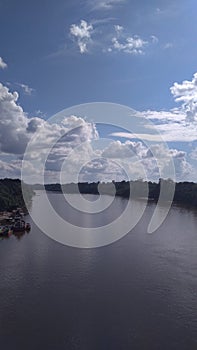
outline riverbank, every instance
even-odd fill
[[[22,210],[26,214],[28,210],[28,207],[31,203],[31,201],[34,195],[34,192],[32,186],[22,183],[21,180],[17,179],[10,179],[6,178],[4,179],[0,179],[0,215],[1,217],[5,215],[5,217],[9,213],[18,208]],[[23,189],[22,191],[22,187],[23,185]],[[24,197],[25,195],[25,199],[24,201]]]
[[[132,181],[128,181],[101,183],[100,182],[94,183],[79,183],[77,184],[73,183],[61,185],[57,183],[58,184],[45,184],[45,191],[73,194],[71,193],[92,194],[104,194],[113,195],[125,198],[129,198],[131,193],[131,198],[142,198],[147,197],[149,201],[153,201],[157,202],[159,198],[162,184],[164,189],[162,196],[163,201],[168,200],[169,194],[174,192],[173,203],[174,203],[186,206],[197,207],[197,183],[189,182],[181,182],[175,183],[171,180],[165,180],[161,179],[158,183],[144,181],[140,180]],[[44,187],[40,185],[35,185],[33,189],[44,189]]]
[[[116,182],[114,181],[106,183],[102,182],[90,183],[85,182],[83,183],[73,183],[61,185],[59,183],[53,184],[39,185],[41,184],[32,185],[22,184],[19,179],[0,179],[0,223],[9,216],[9,213],[19,208],[25,213],[27,213],[33,197],[35,193],[34,190],[44,190],[52,192],[75,194],[75,193],[88,194],[102,194],[113,195],[125,198],[129,198],[131,192],[131,197],[137,199],[147,197],[149,201],[158,201],[160,195],[162,182],[165,190],[162,194],[163,201],[168,200],[169,196],[170,191],[174,191],[173,203],[197,208],[197,183],[189,182],[183,182],[175,183],[171,180],[165,180],[161,179],[158,183],[144,181],[140,180],[132,181],[126,181]],[[21,186],[23,185],[23,192]]]
[[[0,218],[0,236],[1,238],[10,237],[13,233],[15,236],[15,234],[19,235],[27,231],[28,232],[30,231],[31,227],[30,223],[25,222],[25,214],[22,210],[21,208],[17,208],[17,210],[13,210],[12,212],[5,212],[1,213]]]

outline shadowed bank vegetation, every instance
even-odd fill
[[[160,179],[159,183],[150,182],[142,181],[126,181],[106,183],[99,183],[101,182],[93,183],[80,183],[76,184],[74,183],[62,185],[58,184],[46,184],[44,188],[48,191],[51,191],[69,193],[76,193],[80,192],[82,194],[106,194],[120,196],[126,198],[130,197],[130,192],[132,198],[141,198],[145,197],[151,200],[157,201],[159,197],[162,181],[164,186],[165,191],[161,194],[164,201],[169,198],[169,194],[175,184],[175,189],[173,201],[174,202],[190,206],[197,207],[197,184],[192,182],[181,182],[174,184],[172,180],[166,180]],[[34,188],[37,189],[43,189],[43,187],[39,185],[35,185]]]
[[[82,194],[104,194],[120,196],[124,198],[129,198],[130,194],[132,198],[143,198],[145,197],[151,200],[157,201],[160,193],[161,183],[164,182],[165,190],[162,196],[163,200],[168,199],[168,194],[171,190],[173,185],[175,185],[175,192],[173,201],[177,203],[194,207],[197,207],[197,184],[192,182],[182,182],[174,184],[171,180],[160,180],[159,183],[140,181],[127,181],[104,183],[96,182],[98,183],[80,183],[76,184],[72,183],[63,185],[57,184],[46,184],[45,189],[48,191],[64,193],[76,193],[80,192]],[[0,211],[7,211],[15,209],[18,207],[26,208],[25,202],[27,203],[31,203],[32,198],[34,194],[34,189],[40,190],[44,189],[42,185],[27,185],[23,183],[23,194],[21,187],[21,181],[18,179],[6,179],[0,179]],[[23,197],[25,195],[25,201]]]
[[[0,179],[0,211],[10,211],[19,207],[25,209],[23,210],[27,209],[25,203],[25,202],[30,204],[34,193],[32,186],[27,185],[23,183],[23,192],[25,193],[22,193],[21,182],[19,179],[10,179],[6,178],[4,179]],[[25,200],[24,202],[23,194],[25,196]]]

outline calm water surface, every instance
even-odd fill
[[[197,212],[177,207],[173,207],[163,225],[153,234],[147,234],[147,227],[154,208],[153,204],[147,207],[142,219],[133,230],[120,240],[111,245],[94,249],[78,249],[64,246],[54,241],[40,231],[28,216],[32,226],[31,232],[18,238],[14,236],[0,241],[0,343],[3,350],[43,349],[50,350],[148,350],[197,350],[197,342]],[[106,214],[89,218],[89,227],[102,221],[106,223],[124,209],[125,200],[117,198]],[[49,194],[51,201],[63,217],[68,215],[69,208],[65,211],[63,195],[57,194]],[[69,218],[80,225],[84,225],[85,217],[78,213],[71,218],[69,213]],[[39,215],[46,215],[46,220],[51,221],[41,206]],[[32,210],[36,210],[34,204]],[[35,197],[34,202],[39,198]]]

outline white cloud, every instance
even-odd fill
[[[190,142],[196,140],[197,135],[196,137],[197,124],[196,122],[192,124],[190,123],[185,123],[185,121],[181,123],[174,122],[163,124],[157,125],[152,128],[154,131],[155,127],[156,129],[160,134],[163,140],[167,142],[170,141]]]
[[[0,84],[0,150],[3,152],[10,153],[19,154],[23,153],[25,148],[28,141],[28,137],[26,134],[27,123],[28,124],[27,118],[21,107],[17,105],[18,95],[17,91],[13,93],[9,92],[8,88]]]
[[[141,112],[137,112],[138,117],[143,116],[148,119],[152,120],[161,124],[166,123],[177,122],[177,123],[186,121],[185,120],[185,116],[184,112],[177,109],[173,109],[170,111],[163,111],[165,110],[159,111],[149,110]]]
[[[157,13],[155,14],[161,14],[162,12],[160,8],[156,8],[155,12]]]
[[[169,171],[169,159],[172,158],[175,166],[177,180],[195,180],[196,174],[192,160],[197,159],[197,149],[194,149],[189,155],[175,147],[166,150],[160,142],[162,137],[165,141],[194,141],[197,137],[197,123],[195,117],[188,119],[187,108],[188,103],[195,101],[196,95],[197,73],[191,82],[185,81],[181,84],[175,83],[171,89],[173,95],[177,101],[182,103],[181,107],[168,111],[152,111],[136,112],[135,116],[143,126],[146,133],[135,134],[127,133],[115,133],[116,137],[124,137],[129,139],[125,142],[113,141],[104,149],[92,147],[91,142],[99,138],[96,126],[80,117],[73,115],[67,118],[63,118],[60,123],[52,123],[39,117],[29,118],[23,110],[17,103],[18,99],[18,92],[11,93],[8,88],[0,84],[0,150],[2,158],[0,164],[1,176],[20,176],[21,162],[18,158],[22,159],[27,145],[32,136],[36,135],[31,153],[28,154],[26,166],[28,175],[31,180],[39,181],[40,177],[39,170],[39,164],[44,158],[46,152],[52,144],[45,166],[47,181],[58,181],[61,168],[65,179],[70,182],[74,180],[77,170],[81,169],[81,174],[83,181],[107,181],[124,178],[124,168],[128,174],[129,178],[147,178],[153,180],[159,178],[158,163],[166,177]],[[151,140],[154,144],[149,147],[144,146],[147,139],[149,146]],[[153,132],[155,127],[161,135]],[[139,138],[138,142],[131,139]],[[6,154],[7,159],[2,160]]]
[[[127,2],[127,0],[89,0],[89,4],[92,10],[106,10],[111,9],[116,6],[119,5],[121,5]]]
[[[124,30],[123,26],[117,25],[115,25],[114,28],[116,32],[118,35]]]
[[[169,42],[165,44],[164,43],[163,48],[164,50],[173,48],[173,44],[170,42]]]
[[[157,179],[161,176],[167,178],[171,175],[171,159],[174,163],[176,179],[178,181],[185,179],[191,180],[191,173],[193,177],[193,168],[188,162],[186,158],[186,153],[177,149],[169,149],[165,147],[162,143],[154,144],[148,147],[141,142],[137,142],[127,141],[123,143],[119,141],[112,141],[103,151],[101,155],[110,162],[112,159],[118,162],[120,168],[124,169],[128,175],[129,179],[145,178],[149,180]]]
[[[143,152],[144,149],[141,142],[136,142],[126,141],[125,143],[121,143],[118,139],[118,141],[115,141],[111,142],[109,146],[102,152],[102,156],[104,157],[111,158],[129,158],[133,157],[141,152]]]
[[[99,20],[94,20],[90,23],[84,20],[81,20],[80,25],[72,24],[70,27],[70,36],[77,44],[81,53],[83,54],[88,52],[92,46],[95,49],[100,50],[104,53],[109,52],[121,52],[134,55],[143,54],[146,46],[158,43],[158,39],[156,36],[152,35],[149,40],[143,40],[140,36],[136,35],[131,35],[125,31],[125,29],[122,25],[118,24],[111,26],[105,26],[106,22],[107,24],[115,18],[107,18]]]
[[[77,166],[82,160],[87,159],[88,155],[93,151],[89,146],[90,142],[98,138],[98,134],[95,125],[87,122],[83,119],[79,117],[74,116],[70,116],[64,120],[61,124],[61,131],[62,135],[52,148],[47,160],[46,165],[46,170],[60,171],[63,163],[72,151],[72,160],[67,161],[67,164],[73,164],[74,158],[77,158]],[[75,152],[73,151],[75,148]],[[41,134],[42,137],[42,131]],[[53,142],[50,143],[53,144]]]
[[[149,42],[144,40],[140,37],[137,35],[132,36],[125,33],[124,31],[124,27],[118,24],[114,26],[115,34],[111,39],[112,45],[109,46],[107,52],[117,51],[134,55],[139,54],[143,54],[144,52],[145,47],[149,44]],[[158,39],[154,36],[152,36],[151,39],[152,43],[155,43]]]
[[[49,146],[53,146],[48,158],[46,165],[46,168],[58,171],[61,165],[71,150],[85,142],[89,142],[93,139],[97,138],[98,134],[94,124],[86,122],[84,119],[73,116],[63,119],[61,123],[51,123],[38,117],[30,118],[26,115],[21,107],[17,104],[18,96],[18,92],[10,93],[8,88],[0,84],[0,146],[1,158],[5,155],[9,156],[9,160],[1,160],[0,168],[2,169],[1,176],[7,171],[7,176],[18,176],[21,165],[16,164],[17,159],[22,158],[28,143],[33,135],[35,138],[31,154],[28,154],[27,160],[29,163],[29,168],[34,169],[30,175],[33,176],[38,172],[39,168],[37,165],[44,155]]]
[[[176,181],[189,180],[193,170],[191,165],[187,162],[186,157],[186,153],[182,151],[175,149],[170,149],[166,150],[166,148],[161,144],[156,144],[152,146],[151,146],[150,150],[152,151],[157,162],[162,170],[163,173],[168,173],[169,169],[170,159],[174,160],[173,161],[174,167],[175,169]]]
[[[197,136],[196,131],[197,126],[196,122],[192,122],[188,123],[187,121],[187,117],[184,111],[180,108],[181,109],[173,109],[170,111],[150,111],[150,110],[138,113],[138,117],[143,117],[151,122],[152,126],[148,122],[147,129],[153,129],[153,134],[150,133],[146,135],[137,135],[143,139],[143,137],[148,140],[159,140],[161,137],[165,142],[172,141],[181,141],[190,142],[195,140]]]
[[[7,64],[3,61],[2,57],[0,57],[0,69],[4,69],[7,68]]]
[[[136,133],[122,132],[113,132],[115,133],[111,133],[110,136],[113,136],[121,138],[131,139],[136,139],[150,141],[161,141],[161,136],[157,134],[140,134]]]
[[[197,148],[195,148],[195,150],[194,148],[190,154],[189,153],[190,158],[197,161]]]
[[[73,38],[77,40],[77,43],[81,54],[88,52],[88,48],[87,47],[88,45],[91,41],[91,34],[93,30],[93,28],[92,24],[87,24],[89,23],[82,19],[79,25],[73,24],[70,27],[70,33]]]
[[[27,84],[20,83],[16,83],[17,86],[21,87],[25,94],[30,96],[35,90],[27,85]]]
[[[174,83],[170,90],[176,102],[181,103],[180,107],[173,109],[169,111],[157,111],[151,110],[139,112],[136,112],[136,116],[147,119],[149,123],[144,122],[144,126],[147,128],[147,133],[137,133],[119,132],[113,133],[113,136],[119,137],[123,137],[132,140],[137,138],[142,140],[153,141],[160,141],[162,137],[162,139],[167,142],[170,141],[193,142],[197,139],[197,73],[195,73],[191,81],[184,81],[180,84]]]
[[[79,177],[79,181],[90,182],[95,182],[100,181],[104,182],[109,182],[113,180],[120,181],[124,178],[125,178],[125,173],[123,168],[118,164],[115,161],[103,158],[99,158],[91,161],[86,164],[81,170],[80,176]]]
[[[20,177],[21,171],[21,161],[15,161],[17,160],[10,162],[12,163],[1,160],[0,161],[0,168],[1,178],[6,177],[8,176],[12,178],[13,177]]]
[[[197,121],[197,73],[195,73],[192,80],[190,81],[185,80],[180,84],[176,82],[174,84],[170,89],[172,94],[174,97],[176,102],[181,102],[182,104],[181,109],[185,112],[187,116],[187,120],[192,121]]]
[[[146,46],[148,42],[146,41],[145,41],[138,36],[133,36],[135,37],[128,37],[124,40],[121,40],[115,37],[112,40],[112,49],[117,51],[132,54],[142,54],[143,52],[144,47]]]
[[[197,122],[190,122],[190,123],[186,121],[187,117],[182,109],[174,109],[170,111],[155,111],[147,110],[149,111],[136,112],[136,117],[143,119],[144,133],[132,132],[134,133],[124,132],[118,132],[112,133],[112,136],[121,137],[132,140],[133,139],[146,140],[148,141],[159,142],[162,140],[166,142],[178,141],[185,142],[191,142],[197,139]]]
[[[39,109],[35,111],[35,115],[38,117],[42,118],[47,119],[47,113],[44,112]]]
[[[156,44],[160,41],[159,40],[155,35],[153,35],[149,38],[151,38],[152,43]]]

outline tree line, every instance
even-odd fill
[[[91,182],[93,183],[82,182],[77,184],[73,183],[61,185],[59,183],[53,184],[45,184],[45,186],[39,184],[35,185],[28,185],[23,183],[18,179],[10,179],[6,178],[4,179],[0,179],[0,211],[7,211],[15,209],[18,207],[26,208],[26,203],[31,203],[32,198],[36,189],[41,190],[45,188],[48,191],[70,193],[93,194],[103,194],[114,195],[126,198],[132,197],[133,198],[143,198],[145,197],[151,200],[157,201],[159,197],[162,183],[163,181],[165,190],[162,196],[163,200],[168,199],[168,195],[172,188],[172,183],[175,188],[173,200],[174,202],[190,206],[197,207],[197,183],[191,182],[183,182],[173,183],[171,179],[165,180],[160,179],[158,183],[149,181],[138,180],[134,181],[108,182]],[[23,184],[23,192],[21,186]]]
[[[191,182],[179,182],[175,183],[170,179],[166,180],[160,179],[158,183],[149,181],[138,180],[134,181],[126,181],[116,182],[114,181],[105,183],[103,182],[94,182],[90,183],[84,182],[76,184],[77,183],[73,183],[61,185],[59,183],[55,184],[46,184],[44,188],[48,191],[51,191],[69,193],[76,193],[80,192],[82,194],[106,194],[120,196],[126,198],[132,197],[133,198],[139,198],[146,197],[150,200],[158,201],[159,197],[162,183],[163,183],[164,191],[162,194],[162,198],[165,202],[165,199],[168,200],[170,191],[174,190],[173,201],[177,203],[193,206],[197,207],[197,183]]]
[[[21,180],[17,179],[12,179],[7,178],[3,179],[0,179],[0,211],[10,211],[15,209],[19,207],[25,209],[23,210],[27,209],[26,207],[26,203],[30,203],[34,193],[32,186],[27,185],[23,183],[23,193],[22,190],[21,184],[22,186]],[[24,199],[25,196],[25,201]]]

